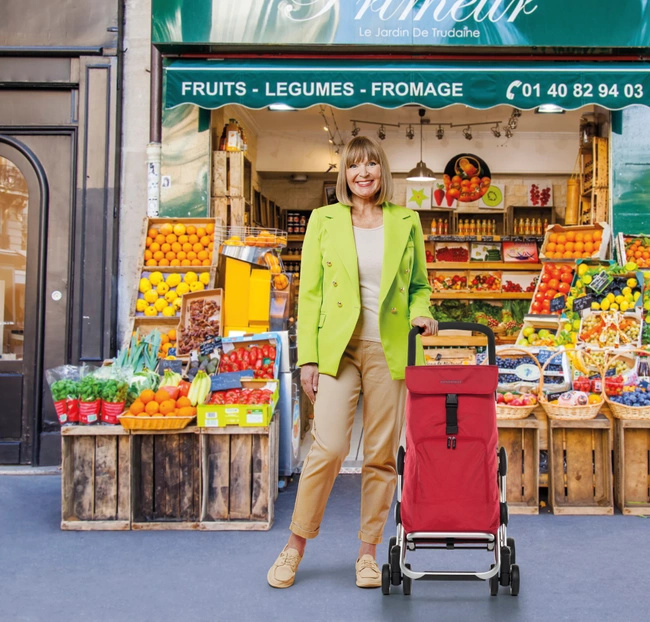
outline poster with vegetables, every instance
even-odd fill
[[[464,203],[468,203],[476,201],[485,195],[492,183],[490,170],[485,161],[473,154],[466,153],[457,155],[450,159],[445,168],[443,178],[445,196]]]
[[[423,209],[430,209],[432,206],[432,187],[430,184],[414,183],[408,183],[406,189],[406,207],[416,210]]]

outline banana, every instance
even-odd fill
[[[180,374],[172,372],[170,369],[166,369],[163,377],[162,386],[174,386],[174,387],[178,386],[182,378]]]
[[[202,370],[200,370],[192,381],[188,395],[188,398],[193,406],[204,403],[211,389],[211,378]]]

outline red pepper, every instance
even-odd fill
[[[273,361],[275,360],[276,356],[276,348],[272,346],[270,347],[269,348],[269,358]]]
[[[257,370],[261,369],[263,365],[263,360],[260,358],[258,358],[255,362],[254,368]]]
[[[264,358],[268,358],[269,356],[269,345],[264,345],[262,348],[262,353]]]
[[[182,396],[187,397],[191,386],[191,383],[183,380],[181,380],[178,386],[179,388],[179,395]]]
[[[250,362],[250,356],[249,352],[245,350],[242,354],[241,357],[241,361],[247,364]]]

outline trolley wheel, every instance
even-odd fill
[[[402,474],[403,476],[404,468],[405,450],[403,446],[400,445],[398,452],[397,461],[397,474],[401,476]]]
[[[394,536],[389,539],[388,556],[388,562],[390,565],[391,561],[391,553],[392,549],[396,544],[397,540],[398,539]]]
[[[499,450],[499,476],[506,476],[508,464],[507,463],[507,454],[505,448],[501,447]]]
[[[390,593],[391,573],[389,564],[384,564],[382,567],[382,583],[381,587],[383,595],[389,595]]]
[[[401,584],[402,580],[402,576],[400,568],[401,547],[398,545],[396,545],[391,548],[391,553],[389,565],[390,569],[390,578],[391,584],[397,586]]]
[[[403,594],[407,596],[411,595],[412,583],[412,579],[404,574],[403,579],[402,588]],[[411,569],[411,565],[409,564],[405,564],[406,568]]]
[[[507,503],[501,502],[500,505],[500,524],[503,525],[508,525],[509,514],[508,509]]]
[[[519,569],[518,565],[513,565],[511,569],[510,586],[510,593],[512,596],[516,596],[519,594],[520,586],[520,576]]]
[[[498,573],[489,579],[490,591],[490,595],[494,596],[498,595],[499,585],[499,578]],[[491,564],[491,569],[495,568],[495,564]]]
[[[401,519],[400,502],[398,501],[395,506],[395,521],[397,525],[401,525]]]
[[[501,562],[500,585],[505,586],[503,587],[510,585],[510,576],[511,562],[510,551],[507,546],[502,546],[500,551],[501,555]]]
[[[510,560],[512,564],[516,564],[516,551],[515,542],[514,538],[508,537],[507,540],[507,544],[510,549]]]

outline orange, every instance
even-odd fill
[[[197,254],[197,258],[202,261],[208,258],[208,252],[205,250],[200,250]]]
[[[174,347],[172,343],[165,343],[165,344],[161,346],[161,348],[165,354],[166,355],[168,354],[169,348],[170,350],[173,346]]]
[[[173,230],[175,235],[179,236],[184,234],[186,229],[184,224],[180,223],[178,223],[174,225]]]
[[[208,249],[212,251],[214,246],[213,242],[210,242],[208,245]]]
[[[570,251],[573,252],[574,250],[574,242],[568,241],[567,242],[565,246],[566,251]]]
[[[552,252],[554,252],[556,249],[556,244],[552,242],[549,242],[547,245],[546,250]]]
[[[193,413],[194,409],[190,406],[184,406],[186,407],[179,408],[178,413],[179,416],[185,417],[189,416],[193,416],[194,412]]]
[[[196,253],[198,253],[203,250],[203,246],[200,242],[196,242],[198,243],[193,244],[192,250]]]
[[[160,404],[159,409],[160,414],[165,415],[169,414],[173,412],[175,408],[175,402],[171,399],[167,399]]]
[[[589,253],[585,251],[585,252],[582,253],[582,258],[589,258],[591,256],[590,253]]]
[[[153,253],[153,258],[159,261],[164,258],[164,253],[161,251],[159,250]]]
[[[147,248],[150,247],[153,242],[153,239],[151,237],[147,236],[146,241],[146,246]]]
[[[182,244],[184,244],[188,242],[189,238],[189,236],[185,235],[180,235],[178,238],[178,242]]]
[[[578,251],[583,252],[584,250],[584,243],[580,241],[579,243],[577,240],[574,246],[575,250]]]
[[[154,242],[150,245],[149,250],[153,253],[160,250],[160,244],[156,242]]]
[[[155,227],[151,227],[148,231],[148,236],[154,238],[158,235],[159,232],[158,231]]]
[[[136,399],[131,405],[129,408],[129,412],[134,415],[137,415],[141,413],[145,410],[145,405],[140,399]]]
[[[182,250],[182,246],[179,242],[175,242],[171,244],[171,250],[177,253]]]
[[[577,232],[575,237],[575,241],[578,242],[583,242],[584,240],[584,234],[581,232]]]
[[[212,249],[209,253],[209,259],[212,260],[213,254]]]
[[[176,401],[176,406],[179,408],[188,407],[186,406],[191,406],[191,402],[188,397],[184,396],[180,396]]]
[[[576,259],[578,259],[582,257],[582,253],[579,251],[575,251],[572,253],[572,257]]]
[[[555,253],[551,251],[547,251],[546,253],[546,257],[552,259],[555,257]]]
[[[585,233],[584,237],[584,241],[585,243],[594,241],[591,233]]]
[[[565,244],[567,240],[566,236],[563,234],[559,234],[557,238],[557,243],[560,244]]]
[[[556,252],[561,253],[562,253],[566,250],[564,244],[559,244],[559,242],[556,246]]]
[[[162,244],[165,243],[165,236],[161,234],[160,234],[156,236],[155,240],[158,244]]]
[[[575,241],[576,236],[576,232],[572,231],[567,231],[566,236],[567,241],[573,242],[574,241]]]
[[[210,223],[208,224],[206,224],[205,229],[206,229],[206,233],[211,234],[214,232],[214,224]]]
[[[196,227],[192,225],[188,225],[186,228],[186,233],[189,235],[196,233]]]
[[[155,400],[151,400],[153,401],[148,402],[145,408],[146,413],[150,415],[155,415],[158,413],[159,409],[159,405]]]
[[[139,399],[145,404],[146,404],[153,400],[155,396],[155,394],[152,390],[148,389],[146,389],[140,394]]]
[[[201,260],[197,259],[192,259],[191,262],[191,266],[201,266],[203,265]]]
[[[550,233],[552,234],[549,234],[549,241],[555,243],[558,241],[558,234],[554,233]]]
[[[169,342],[170,340],[168,335],[164,333],[162,333],[161,336],[161,344],[165,344]]]
[[[167,333],[167,335],[170,341],[175,341],[177,336],[176,335],[176,329],[170,329]]]
[[[562,256],[562,258],[567,259],[569,259],[573,257],[573,253],[570,251],[565,251]]]
[[[166,267],[170,265],[170,264],[169,260],[164,257],[158,261],[158,265],[162,267]]]
[[[191,243],[188,242],[183,244],[182,249],[184,252],[188,252],[192,251],[193,248]]]
[[[169,265],[175,267],[180,266],[181,264],[180,260],[176,258],[171,260]]]
[[[170,251],[171,249],[171,245],[167,243],[163,243],[160,248],[160,250],[164,253],[166,253]]]
[[[170,261],[176,259],[176,253],[172,251],[169,251],[165,254],[165,258]]]
[[[196,232],[196,234],[199,238],[206,235],[206,231],[205,228],[201,227],[197,227]]]
[[[148,249],[147,249],[144,254],[144,256],[145,260],[149,260],[153,258],[153,253]]]
[[[181,260],[186,259],[187,256],[185,251],[181,250],[179,251],[177,251],[177,259]]]
[[[188,241],[190,244],[194,244],[198,242],[199,239],[198,236],[193,234],[194,235],[190,235]]]
[[[211,238],[207,236],[203,236],[199,240],[202,245],[207,247],[209,244],[211,240]]]
[[[205,259],[200,262],[202,266],[210,266],[211,264],[211,259]]]
[[[155,394],[155,399],[159,404],[165,401],[170,399],[170,395],[166,390],[162,389],[158,389],[158,390]]]
[[[181,260],[181,266],[191,266],[191,261],[188,259],[185,259]]]
[[[158,264],[158,263],[154,258],[147,260],[146,261],[145,265],[151,267],[157,266]]]
[[[173,226],[169,223],[164,223],[160,228],[160,233],[164,235],[167,235],[173,232]]]
[[[602,240],[602,231],[600,230],[595,230],[593,234],[593,238],[595,241],[599,241]]]
[[[177,237],[175,234],[171,233],[166,236],[166,242],[170,244],[171,244],[177,241]]]
[[[196,252],[192,251],[189,251],[187,254],[187,259],[192,260],[196,259],[197,257]]]

